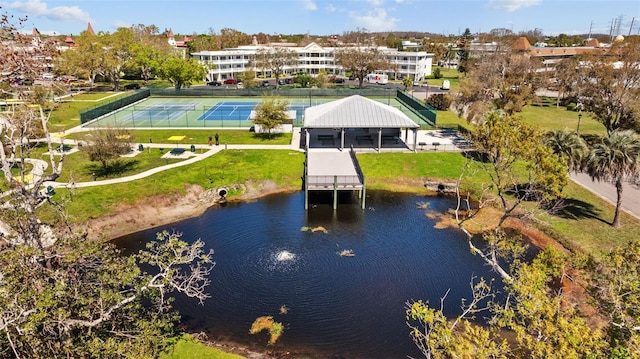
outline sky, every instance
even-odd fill
[[[414,31],[460,35],[468,27],[472,33],[489,31],[498,28],[505,28],[516,32],[539,29],[546,35],[570,34],[602,33],[609,34],[612,23],[619,24],[616,35],[640,34],[640,0],[180,0],[20,0],[10,1],[0,0],[0,12],[21,16],[28,15],[23,30],[30,33],[34,26],[43,34],[56,35],[76,35],[85,30],[90,22],[95,31],[114,32],[117,28],[140,24],[155,25],[162,31],[172,29],[175,34],[205,34],[225,28],[231,28],[245,33],[329,35],[364,29],[370,32],[387,31]]]

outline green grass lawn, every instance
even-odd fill
[[[473,129],[471,124],[470,124],[464,119],[460,117],[452,111],[442,111],[437,111],[436,124],[439,128],[440,127],[461,126],[469,130]]]
[[[65,98],[61,103],[57,104],[55,109],[51,114],[49,122],[49,131],[56,132],[69,129],[80,125],[80,119],[79,115],[80,111],[86,109],[97,106],[104,101],[109,101],[126,95],[125,93],[103,92],[97,93],[87,93],[77,94]],[[117,94],[117,96],[112,95]]]
[[[248,130],[230,130],[208,129],[175,129],[171,130],[165,129],[159,129],[157,130],[131,130],[129,131],[133,137],[133,142],[145,144],[150,142],[157,143],[168,143],[175,144],[177,143],[168,140],[169,137],[177,135],[185,135],[187,139],[178,143],[177,144],[183,146],[193,144],[208,144],[208,136],[213,136],[218,133],[221,145],[228,144],[258,144],[279,145],[291,143],[292,133],[273,134],[270,136],[267,134],[257,134]],[[71,134],[66,138],[81,140],[91,140],[91,130],[86,131]]]
[[[68,154],[65,158],[64,165],[64,169],[58,180],[60,182],[81,182],[92,181],[95,174],[97,180],[101,180],[111,178],[118,178],[133,175],[139,173],[164,165],[184,161],[185,159],[172,158],[166,159],[160,157],[169,150],[160,151],[157,147],[140,152],[134,157],[122,157],[116,160],[109,161],[107,169],[104,169],[100,163],[90,161],[86,152],[81,151]]]
[[[246,357],[238,355],[224,352],[219,349],[207,346],[194,339],[189,335],[185,334],[166,352],[161,354],[159,358],[162,359],[199,359],[203,358],[212,359],[242,359]]]
[[[235,184],[244,184],[252,180],[257,181],[265,180],[272,181],[282,188],[297,190],[301,188],[304,154],[296,151],[278,150],[225,150],[213,156],[188,166],[168,170],[140,180],[115,185],[78,188],[74,190],[73,201],[67,203],[66,208],[72,216],[72,221],[78,223],[116,211],[121,204],[131,204],[150,197],[175,193],[184,193],[186,185],[193,184],[206,188],[229,187]],[[65,196],[67,191],[60,189],[55,196]],[[230,189],[229,197],[238,196],[238,192]]]
[[[521,118],[527,123],[541,128],[545,130],[558,130],[567,129],[573,131],[577,129],[579,117],[578,112],[566,110],[566,108],[561,106],[557,109],[556,106],[541,106],[527,105],[520,114]],[[581,135],[606,135],[606,128],[589,113],[583,113],[580,119],[580,127],[579,131]]]

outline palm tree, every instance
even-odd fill
[[[640,138],[634,131],[630,130],[622,131],[616,130],[603,137],[602,142],[594,145],[588,156],[586,163],[586,169],[593,180],[604,181],[614,181],[617,193],[617,198],[615,214],[612,224],[613,227],[619,227],[619,216],[622,199],[622,182],[625,176],[633,176],[640,171]]]
[[[585,158],[588,152],[588,148],[585,141],[574,131],[570,131],[565,129],[566,130],[554,130],[548,133],[544,141],[547,146],[551,148],[554,153],[561,157],[571,171],[579,171],[583,166]]]

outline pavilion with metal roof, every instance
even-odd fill
[[[342,99],[307,108],[304,114],[303,134],[305,139],[305,149],[307,150],[314,144],[323,147],[327,145],[336,146],[342,150],[346,146],[359,147],[366,146],[373,147],[379,151],[385,144],[400,145],[405,146],[409,128],[413,131],[414,141],[412,150],[416,151],[417,130],[421,127],[398,109],[389,105],[357,95],[353,95]],[[400,143],[403,128],[405,131],[404,142]]]

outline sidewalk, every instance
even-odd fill
[[[163,171],[170,169],[188,165],[212,156],[226,149],[246,149],[291,150],[302,151],[299,147],[300,137],[300,129],[294,129],[294,132],[291,144],[283,145],[236,145],[222,144],[218,146],[211,146],[204,144],[199,144],[193,145],[197,151],[193,153],[187,150],[184,154],[190,158],[180,162],[169,164],[151,169],[134,175],[111,179],[96,181],[71,183],[59,182],[45,182],[43,186],[51,186],[55,188],[67,188],[72,187],[76,188],[97,186],[128,182],[144,178]],[[143,144],[145,150],[149,148],[165,148],[168,152],[172,148],[176,147],[175,143],[171,144],[157,143],[150,143],[148,144]],[[69,140],[65,139],[63,143],[76,144],[76,140]],[[206,152],[197,152],[206,150]],[[176,158],[182,158],[177,155]]]
[[[571,173],[570,176],[571,180],[592,192],[610,203],[614,206],[616,205],[617,197],[616,189],[613,183],[592,181],[589,175],[582,173]],[[623,183],[622,202],[621,209],[633,216],[640,219],[640,188],[629,183]]]

